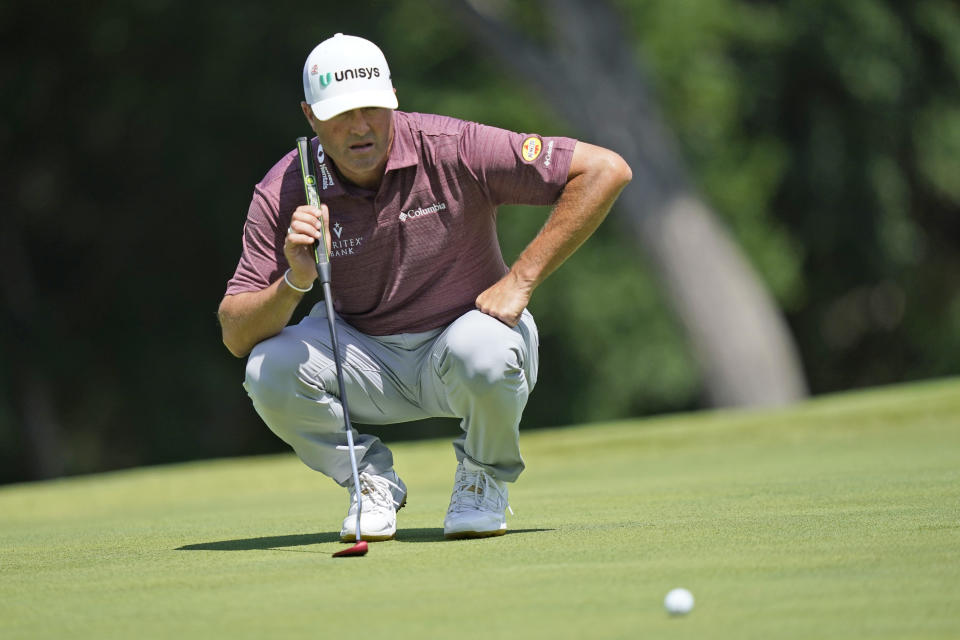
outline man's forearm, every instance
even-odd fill
[[[222,330],[223,341],[228,350],[237,357],[245,357],[260,342],[279,333],[288,323],[304,294],[293,289],[281,279],[261,291],[225,296],[220,305],[218,315]]]
[[[476,304],[479,310],[499,319],[511,327],[516,326],[536,287],[563,263],[596,229],[606,216],[617,197],[632,177],[630,169],[620,156],[606,149],[578,142],[574,151],[567,183],[545,225],[515,261],[508,274],[477,297]]]
[[[512,275],[520,282],[528,285],[531,290],[537,286],[553,272],[589,238],[604,219],[622,190],[630,180],[631,176],[629,168],[618,155],[599,148],[588,146],[590,153],[583,159],[577,158],[582,164],[579,173],[571,177],[543,228],[517,259],[511,269]]]

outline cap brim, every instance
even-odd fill
[[[312,111],[317,118],[322,121],[328,120],[340,114],[353,109],[369,107],[378,107],[390,109],[397,109],[398,103],[395,93],[391,90],[379,90],[366,92],[355,92],[321,101],[311,105]]]

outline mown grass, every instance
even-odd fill
[[[443,638],[960,638],[960,380],[946,380],[818,399],[787,410],[766,412],[712,412],[524,433],[522,442],[529,469],[511,491],[511,534],[493,540],[443,542],[442,521],[453,477],[453,451],[447,441],[396,444],[397,468],[411,491],[396,541],[374,544],[366,558],[332,559],[347,493],[286,455],[176,465],[0,488],[0,638],[330,637]],[[671,619],[662,608],[663,595],[675,585],[692,589],[697,605],[689,616]]]

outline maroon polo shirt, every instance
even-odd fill
[[[517,133],[448,117],[397,111],[393,112],[395,135],[380,188],[371,192],[344,181],[313,138],[312,147],[319,161],[317,178],[321,200],[329,207],[332,233],[331,282],[335,310],[348,323],[370,335],[422,332],[444,326],[474,307],[477,296],[507,273],[496,234],[496,209],[501,204],[553,204],[564,188],[576,140]],[[226,295],[262,290],[281,277],[288,267],[282,248],[294,208],[306,203],[296,148],[283,157],[255,187],[244,228],[242,253],[237,269],[227,286]]]

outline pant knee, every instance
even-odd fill
[[[258,411],[272,413],[281,412],[295,394],[300,364],[304,356],[297,353],[305,351],[282,336],[277,336],[257,344],[248,357],[245,374],[244,387]]]
[[[507,389],[514,389],[517,383],[523,378],[522,355],[517,347],[504,343],[487,343],[479,344],[477,340],[468,338],[458,339],[454,338],[448,342],[448,349],[442,364],[441,378],[448,380],[455,378],[475,395],[481,396]]]

